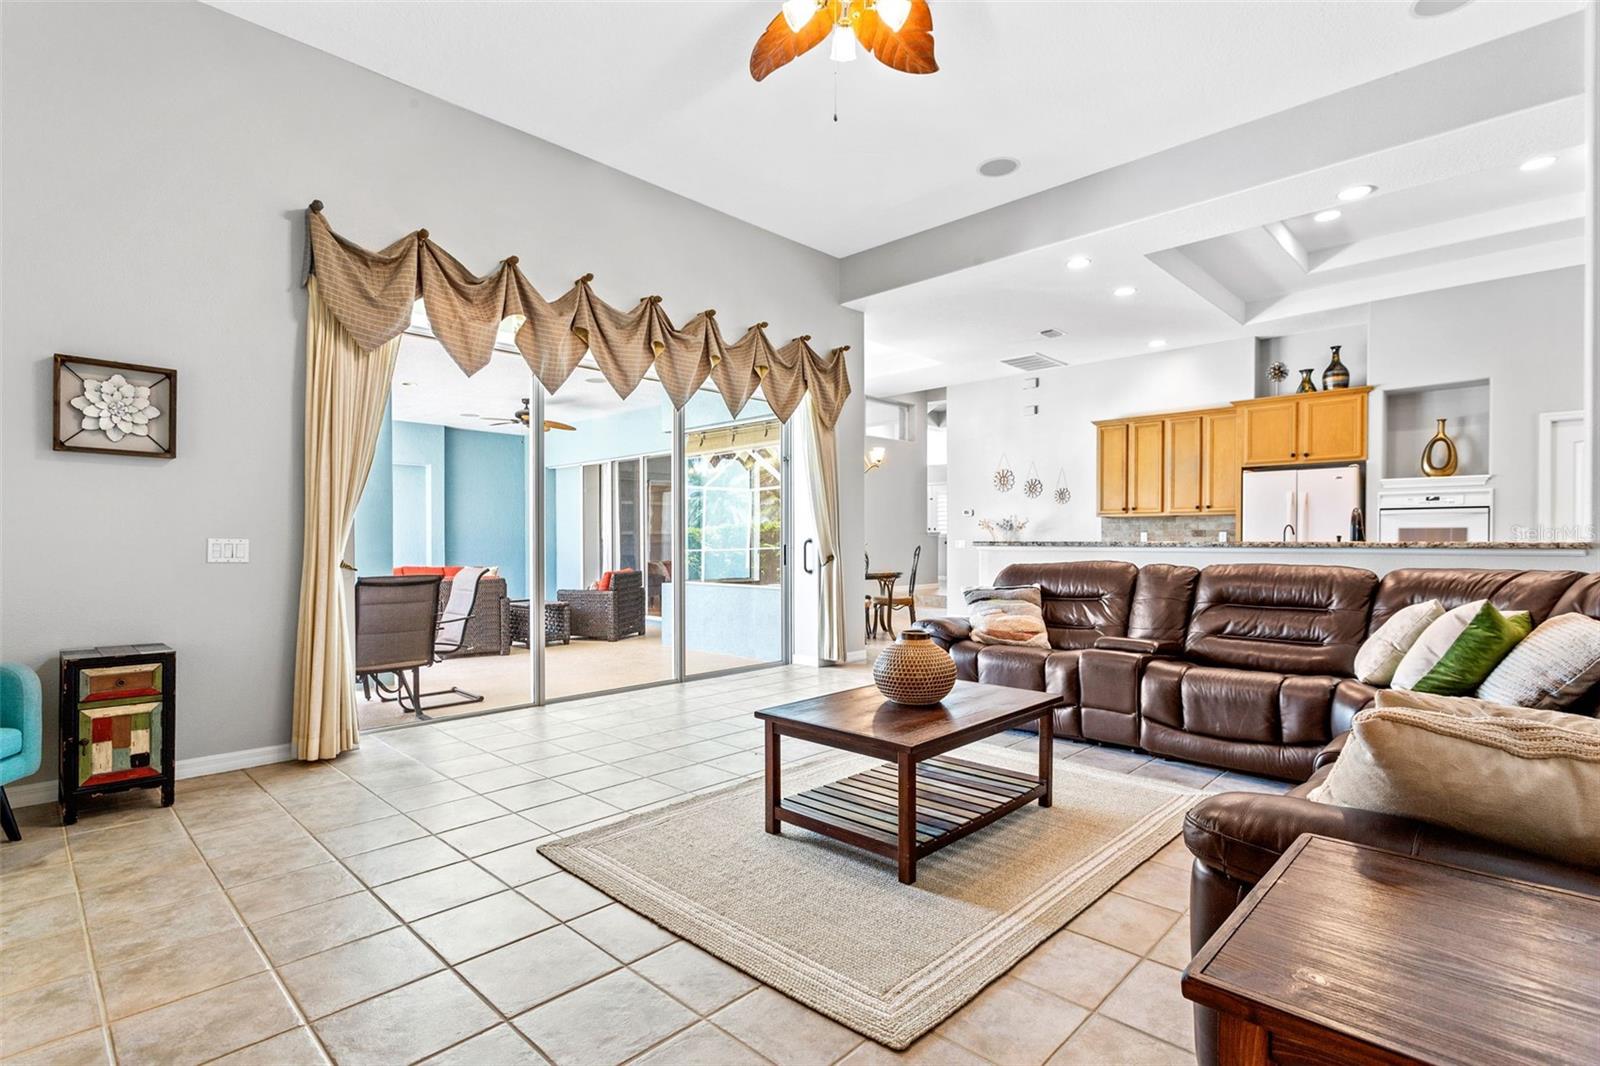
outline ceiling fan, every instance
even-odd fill
[[[492,419],[487,416],[480,416],[493,425],[497,426],[519,424],[524,427],[529,427],[531,420],[531,398],[522,398],[522,407],[509,418],[497,419]],[[548,419],[544,419],[542,428],[546,431],[552,430],[575,431],[576,427],[566,423]]]
[[[908,74],[931,74],[939,69],[934,57],[932,17],[926,0],[786,0],[757,42],[750,57],[750,74],[758,82],[824,41],[830,39],[829,56],[835,63],[854,60],[857,42],[883,64]]]

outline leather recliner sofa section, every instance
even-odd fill
[[[1038,584],[1042,591],[1051,649],[977,644],[965,618],[930,619],[917,623],[951,653],[962,679],[1059,693],[1066,702],[1055,714],[1056,735],[1121,745],[1173,758],[1299,782],[1332,758],[1355,713],[1372,701],[1374,691],[1352,677],[1355,654],[1366,637],[1401,607],[1436,598],[1447,608],[1486,598],[1504,610],[1529,610],[1536,624],[1563,608],[1565,593],[1600,606],[1600,587],[1588,586],[1577,572],[1461,569],[1403,569],[1383,577],[1352,567],[1233,563],[1205,568],[1096,561],[1010,565],[997,574],[996,585]]]

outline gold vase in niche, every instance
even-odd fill
[[[1436,422],[1436,431],[1426,444],[1422,454],[1421,465],[1423,475],[1431,477],[1444,477],[1453,475],[1458,467],[1458,454],[1455,442],[1445,431],[1446,419],[1440,417]],[[1442,445],[1444,452],[1444,462],[1435,462],[1435,449]]]
[[[1304,368],[1299,371],[1301,375],[1301,379],[1296,389],[1296,394],[1313,393],[1318,391],[1312,377],[1315,368]]]

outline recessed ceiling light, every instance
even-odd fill
[[[1526,172],[1532,172],[1545,169],[1551,166],[1557,161],[1554,155],[1541,155],[1529,159],[1520,164],[1519,170]]]
[[[1416,17],[1423,18],[1437,17],[1448,14],[1466,6],[1472,0],[1415,0],[1411,6],[1411,14]]]
[[[1338,193],[1338,200],[1348,202],[1364,199],[1376,191],[1376,186],[1368,184],[1363,184],[1345,188]]]
[[[982,176],[994,178],[1006,176],[1016,171],[1020,165],[1019,161],[1013,158],[1005,157],[998,157],[986,161],[980,164],[977,169]]]
[[[1337,209],[1327,209],[1316,213],[1313,217],[1314,221],[1321,223],[1326,223],[1338,220],[1342,216],[1342,212]]]
[[[404,387],[411,387],[416,385],[416,381],[402,381],[398,383]]]
[[[1115,288],[1112,294],[1117,297],[1130,297],[1136,294],[1137,291],[1135,287],[1126,285]]]
[[[1166,339],[1162,338],[1154,338],[1149,341],[1147,347],[1154,349],[1164,348],[1168,343]]]
[[[475,412],[462,412],[458,417],[467,418],[476,418],[481,417]]]
[[[1051,339],[1057,339],[1065,336],[1064,332],[1054,327],[1050,327],[1040,331],[1041,336]]]
[[[1087,268],[1091,265],[1092,261],[1088,256],[1080,255],[1074,255],[1066,261],[1067,268],[1071,270],[1082,270]]]

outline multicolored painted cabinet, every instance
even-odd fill
[[[164,644],[140,644],[69,650],[61,653],[61,688],[59,708],[61,751],[59,790],[64,825],[76,822],[78,801],[84,797],[141,788],[160,788],[163,807],[173,803],[175,652]]]

